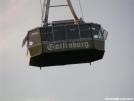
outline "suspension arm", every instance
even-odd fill
[[[66,0],[66,2],[69,8],[71,15],[74,20],[74,21],[78,21],[79,20],[76,14],[70,1],[71,0]]]

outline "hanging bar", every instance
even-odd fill
[[[56,7],[65,6],[69,6],[67,5],[57,5],[55,6],[48,6],[51,7]]]

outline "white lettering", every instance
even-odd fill
[[[65,47],[65,43],[63,43],[63,50]]]
[[[85,42],[85,48],[89,48],[89,43],[87,42]]]
[[[66,43],[65,45],[66,49],[68,46]]]
[[[55,49],[60,49],[58,44],[56,44],[55,47]]]
[[[66,44],[68,43],[61,43],[57,44],[59,43],[55,44],[55,47],[54,44],[49,44],[47,47],[48,50],[52,50],[56,49],[57,50],[61,49],[74,48],[81,48],[79,47],[89,48],[89,43],[87,42],[69,42],[71,43]]]
[[[60,44],[60,49],[62,49],[62,45],[64,44]]]
[[[69,48],[72,48],[72,43],[70,43],[68,44]]]
[[[48,50],[54,50],[54,45],[53,44],[49,44],[47,47]]]
[[[77,47],[80,48],[81,47],[81,43],[77,43]]]
[[[75,42],[73,42],[73,48],[76,48],[77,47]]]
[[[84,44],[86,43],[82,43],[82,47],[84,47]]]

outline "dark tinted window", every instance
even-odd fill
[[[36,36],[29,37],[28,40],[28,44],[29,46],[34,45],[35,45],[41,42],[40,37],[39,35],[34,35]]]
[[[28,42],[28,46],[37,45],[35,44],[41,43],[40,35],[38,31],[34,31],[29,33]]]
[[[80,34],[82,39],[85,39],[92,38],[90,25],[86,24],[85,25],[81,25],[79,26],[80,30]]]
[[[50,26],[49,28],[45,28],[41,29],[41,34],[43,43],[44,42],[52,42],[53,41],[52,28]]]
[[[104,39],[102,33],[102,31],[100,30],[98,35],[99,39]]]
[[[67,26],[67,31],[68,39],[79,39],[79,34],[78,25],[69,25],[71,26]]]
[[[53,38],[52,33],[45,33],[47,34],[42,34],[42,41],[45,42],[52,42],[53,40]]]
[[[41,30],[41,34],[48,33],[52,33],[52,27],[47,27],[49,28],[42,28]]]
[[[59,26],[61,27],[53,27],[54,39],[56,41],[66,40],[65,30],[64,26]]]
[[[105,40],[106,40],[108,33],[105,29],[101,28],[102,31],[101,31]]]
[[[99,31],[92,29],[92,31],[93,37],[98,39],[98,37]]]
[[[101,26],[97,24],[91,24],[93,37],[97,39],[103,39],[103,37],[101,31]]]
[[[100,30],[101,28],[101,26],[97,24],[91,24],[92,29],[96,30]]]
[[[90,30],[91,29],[89,24],[82,24],[84,25],[79,25],[80,30]]]

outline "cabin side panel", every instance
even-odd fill
[[[31,57],[38,55],[40,55],[42,52],[42,46],[41,42],[40,29],[39,28],[34,30],[29,31],[28,36],[28,47],[29,53]]]

